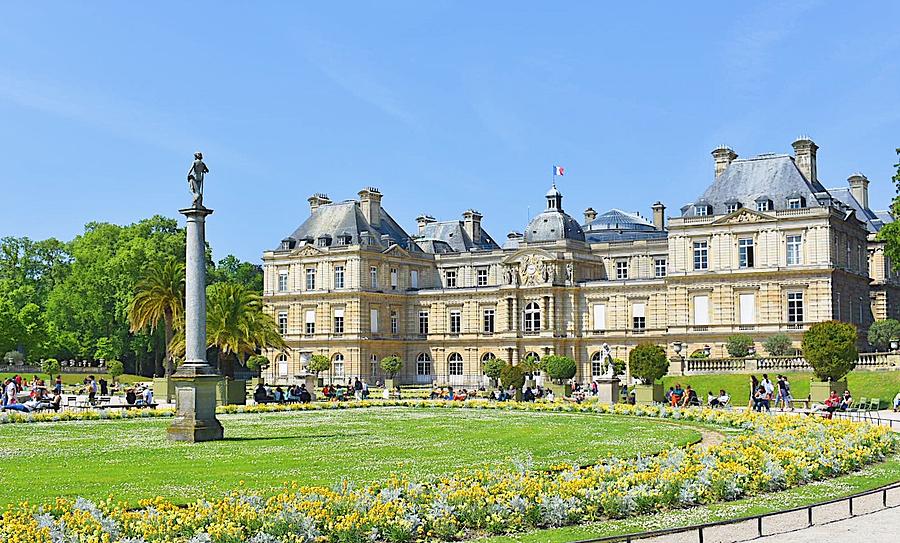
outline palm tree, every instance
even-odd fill
[[[284,349],[286,345],[278,330],[275,320],[269,315],[264,313],[261,297],[240,284],[232,283],[217,283],[207,288],[207,342],[209,347],[214,347],[220,352],[220,367],[224,375],[232,376],[234,362],[242,363],[246,357],[266,348]],[[172,346],[173,352],[184,353],[183,320],[180,324],[180,333],[173,341]]]
[[[173,354],[170,347],[173,338],[175,322],[183,318],[183,308],[185,292],[185,264],[172,258],[164,262],[155,262],[149,267],[145,276],[136,286],[136,293],[128,309],[128,317],[132,333],[148,327],[151,333],[163,321],[166,344],[165,372],[168,377],[174,371]]]

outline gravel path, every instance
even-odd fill
[[[827,524],[819,525],[797,531],[751,540],[755,543],[821,543],[827,541],[853,541],[860,540],[866,543],[896,543],[900,538],[900,506]],[[847,536],[857,536],[852,539]]]

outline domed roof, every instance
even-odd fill
[[[576,220],[564,212],[557,210],[546,210],[533,218],[528,225],[525,234],[525,242],[536,242],[553,241],[565,239],[569,239],[581,241],[585,240],[584,232]]]
[[[652,223],[646,219],[636,214],[630,213],[617,209],[611,209],[611,210],[598,216],[596,219],[585,225],[587,231],[610,230],[645,231],[655,231],[656,229]]]

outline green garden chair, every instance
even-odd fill
[[[868,401],[866,397],[861,397],[858,402],[855,402],[855,409],[853,410],[860,411],[864,411],[868,409]]]
[[[872,410],[877,411],[880,407],[880,398],[871,398],[870,401],[869,406],[869,410]]]

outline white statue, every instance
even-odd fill
[[[606,379],[612,379],[615,375],[615,371],[610,349],[607,343],[604,343],[601,349],[601,363],[604,361],[608,362],[607,368],[602,377]]]

